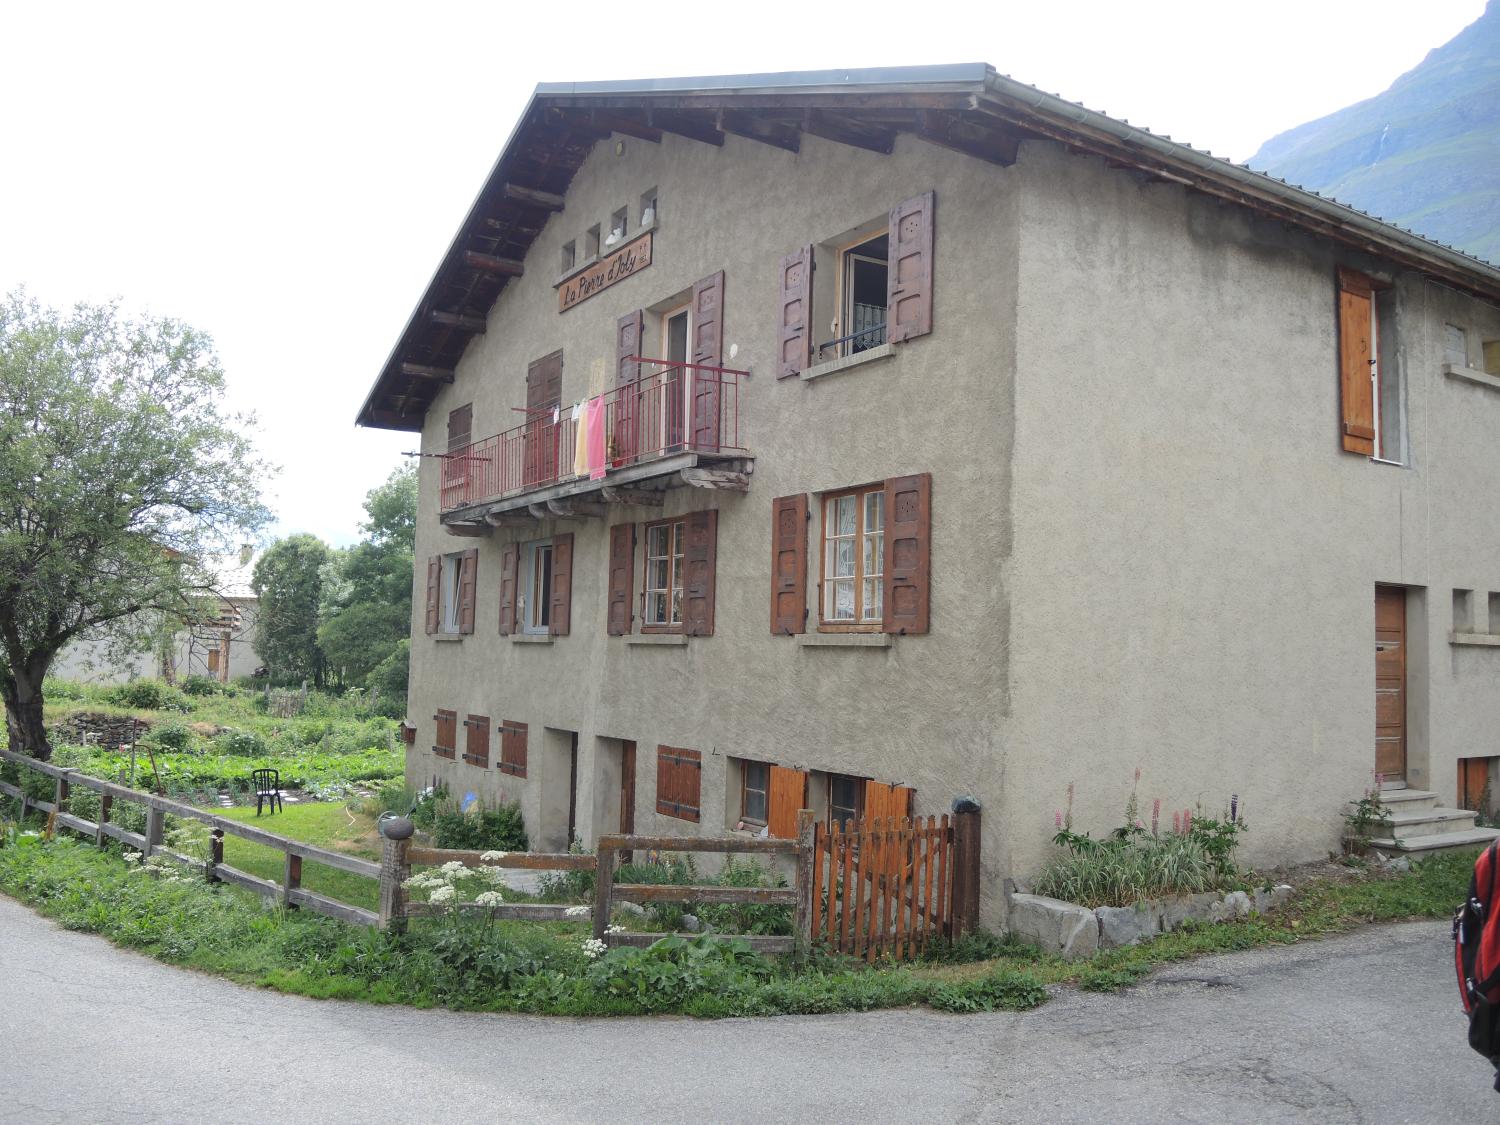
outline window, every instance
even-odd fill
[[[461,599],[460,594],[462,562],[461,555],[444,555],[442,563],[441,596],[441,624],[440,629],[441,633],[456,634],[460,632],[460,621]]]
[[[522,544],[522,587],[518,616],[522,634],[543,635],[550,633],[552,600],[553,548],[551,539]]]
[[[836,354],[842,356],[852,355],[884,343],[886,338],[888,263],[888,237],[883,234],[841,252],[839,266],[839,318],[837,322]]]
[[[679,519],[648,524],[646,528],[646,555],[643,620],[645,629],[657,631],[680,631],[683,623],[683,577],[686,521]]]
[[[600,224],[595,224],[586,230],[584,255],[586,260],[590,260],[599,257],[601,239],[601,229]]]
[[[658,747],[657,796],[656,812],[661,815],[698,823],[700,818],[701,752],[662,745]]]
[[[830,823],[841,823],[851,820],[859,821],[864,816],[864,799],[866,779],[847,775],[829,774],[827,778],[828,798],[828,815]]]
[[[1394,290],[1359,272],[1342,268],[1338,271],[1339,305],[1338,339],[1342,416],[1342,449],[1383,461],[1404,462],[1405,433],[1400,368],[1396,353],[1396,304]]]
[[[433,715],[436,727],[432,752],[443,757],[451,758],[455,756],[456,743],[457,715],[456,710],[440,709]]]
[[[883,570],[885,521],[883,484],[824,497],[824,510],[822,623],[827,627],[877,630],[883,625]]]
[[[653,187],[640,196],[640,219],[639,226],[644,229],[653,226],[659,215],[657,188]]]
[[[765,763],[744,760],[741,764],[741,787],[740,818],[742,822],[763,827],[767,823],[770,777],[770,766]]]
[[[628,228],[628,208],[622,207],[613,212],[610,222],[609,234],[605,244],[607,248],[611,249],[623,243]]]
[[[1457,367],[1468,367],[1467,333],[1463,327],[1448,323],[1444,325],[1444,362]]]
[[[577,254],[576,241],[571,240],[563,244],[561,251],[560,269],[562,273],[567,273],[573,269],[577,262]]]
[[[1487,374],[1500,375],[1500,339],[1484,340],[1481,346],[1483,369]]]

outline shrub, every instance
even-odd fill
[[[445,799],[435,811],[431,829],[436,847],[448,849],[526,851],[529,844],[519,803],[506,803],[491,807],[477,799],[466,812],[455,802]]]
[[[141,738],[141,742],[156,748],[181,752],[187,750],[193,741],[193,733],[189,727],[180,722],[171,721],[155,725]]]
[[[193,697],[209,697],[225,693],[225,687],[216,680],[206,676],[194,674],[184,678],[181,684],[181,689],[184,694]]]
[[[242,757],[253,757],[260,758],[268,756],[270,748],[263,737],[255,732],[241,730],[229,730],[220,734],[215,741],[215,745],[221,753]]]
[[[139,679],[113,688],[105,695],[108,701],[119,706],[144,710],[169,710],[185,713],[193,710],[193,703],[182,691],[160,680],[152,679]]]
[[[929,1003],[940,1010],[963,1013],[1002,1010],[1025,1010],[1039,1006],[1047,1000],[1047,990],[1035,976],[1027,972],[1002,967],[986,975],[968,980],[940,986],[929,998]]]
[[[1126,906],[1150,897],[1233,888],[1241,880],[1232,858],[1242,822],[1199,817],[1193,820],[1191,829],[1184,833],[1153,834],[1135,825],[1126,825],[1100,841],[1065,829],[1053,838],[1068,853],[1045,868],[1035,881],[1034,892],[1087,906]]]

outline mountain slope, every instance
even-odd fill
[[[1491,261],[1500,262],[1500,0],[1490,0],[1482,16],[1379,95],[1275,136],[1247,161],[1249,165]]]

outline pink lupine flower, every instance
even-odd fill
[[[1175,810],[1173,813],[1173,831],[1174,835],[1181,835],[1181,814]]]
[[[1063,827],[1063,816],[1061,810],[1055,810],[1055,826],[1058,831],[1061,831]]]
[[[1158,796],[1153,802],[1151,824],[1151,831],[1153,836],[1158,835],[1161,800]]]

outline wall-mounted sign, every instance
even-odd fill
[[[564,282],[559,286],[559,312],[565,311],[650,265],[652,260],[652,231],[648,231]]]

